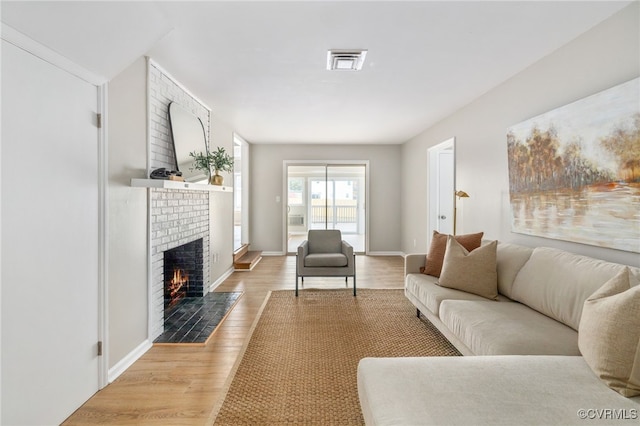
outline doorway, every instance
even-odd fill
[[[247,142],[235,133],[233,137],[234,149],[234,169],[233,173],[234,177],[233,183],[234,191],[234,213],[233,217],[234,223],[234,242],[233,251],[235,252],[241,248],[244,244],[249,244],[249,222],[248,218],[249,210],[249,146]]]
[[[366,253],[367,231],[366,199],[367,189],[367,165],[363,163],[337,163],[310,164],[291,163],[285,165],[286,201],[285,240],[288,254],[295,253],[300,243],[307,238],[308,229],[337,229],[341,231],[343,239],[353,246],[355,252]]]
[[[429,178],[428,191],[429,209],[427,242],[430,247],[432,234],[434,230],[446,234],[453,234],[454,230],[455,199],[455,138],[451,138],[433,147],[429,148],[428,153]]]

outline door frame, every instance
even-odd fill
[[[109,254],[109,202],[108,149],[108,134],[107,130],[108,124],[108,83],[104,83],[98,86],[98,112],[101,117],[101,124],[98,129],[98,191],[99,195],[98,206],[99,215],[98,220],[98,256],[98,337],[102,345],[102,354],[98,359],[99,373],[98,382],[100,390],[109,384],[108,378],[109,368],[109,336],[108,329],[109,319],[108,312]]]
[[[234,132],[233,135],[233,144],[240,146],[241,152],[241,168],[240,172],[241,178],[241,239],[240,244],[250,244],[250,225],[249,221],[250,201],[250,180],[249,160],[250,154],[249,143],[244,140],[240,135]],[[235,233],[235,221],[233,225]],[[234,178],[234,188],[236,183]],[[234,246],[233,251],[237,250]],[[234,203],[234,212],[235,210],[235,201]]]
[[[283,178],[281,202],[282,208],[282,252],[285,256],[289,254],[288,247],[288,225],[287,221],[288,213],[287,209],[288,201],[288,166],[330,166],[334,165],[339,166],[352,165],[365,167],[365,199],[364,203],[365,225],[365,230],[364,255],[369,255],[369,246],[370,216],[368,207],[370,194],[370,175],[371,173],[369,160],[283,160]]]
[[[454,191],[456,187],[456,160],[455,137],[450,138],[429,148],[427,152],[428,163],[428,181],[427,190],[428,208],[427,247],[430,246],[433,233],[432,230],[437,228],[440,198],[439,193],[439,182],[440,176],[437,159],[440,152],[450,150],[453,152],[453,170],[451,178]],[[455,196],[452,194],[453,204],[452,209],[455,215]]]

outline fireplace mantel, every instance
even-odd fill
[[[209,191],[228,192],[233,192],[233,187],[193,183],[158,179],[147,179],[131,178],[131,187],[155,188],[159,188],[181,190]]]

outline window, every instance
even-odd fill
[[[304,204],[304,188],[305,182],[304,178],[295,177],[297,178],[289,178],[288,183],[288,206],[300,206]]]

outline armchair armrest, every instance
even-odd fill
[[[308,248],[308,240],[304,240],[298,247],[297,249],[296,260],[296,268],[299,273],[304,266],[304,259],[308,254],[309,249]]]
[[[298,246],[297,251],[297,255],[299,256],[306,257],[304,256],[308,255],[308,240],[305,240]]]
[[[345,254],[347,258],[347,267],[352,267],[353,264],[355,260],[354,257],[353,247],[348,243],[346,241],[342,240],[341,250],[343,254]]]
[[[404,263],[404,275],[412,273],[420,273],[420,268],[425,266],[426,262],[426,254],[422,253],[418,253],[414,254],[409,254],[405,256]]]
[[[341,245],[341,249],[342,253],[348,256],[348,257],[353,255],[353,247],[347,242],[343,240]]]

